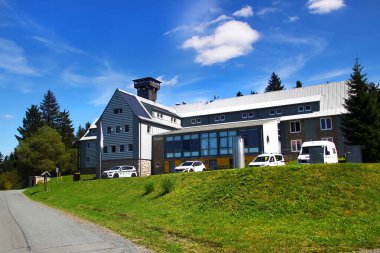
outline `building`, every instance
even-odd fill
[[[79,141],[79,168],[80,172],[85,173],[95,173],[96,166],[99,161],[99,157],[97,155],[97,146],[97,128],[96,123],[98,119],[96,119],[90,126],[89,128],[84,135]]]
[[[137,90],[137,96],[117,89],[96,124],[97,129],[102,125],[104,144],[102,155],[102,170],[107,169],[114,165],[126,164],[133,165],[138,169],[140,175],[158,174],[171,171],[184,160],[202,160],[208,169],[217,169],[228,168],[232,167],[232,137],[237,136],[242,136],[244,140],[246,160],[246,165],[257,155],[264,152],[282,152],[288,161],[296,158],[301,146],[302,142],[313,140],[330,140],[336,143],[339,155],[345,155],[344,139],[340,127],[341,115],[346,112],[343,104],[348,95],[348,88],[345,82],[337,82],[279,91],[216,100],[204,103],[179,104],[169,107],[156,103],[157,93],[160,88],[160,82],[152,77],[134,80],[134,85]],[[97,133],[96,146],[100,146],[100,132]],[[95,157],[100,157],[99,148]],[[99,171],[100,162],[96,164]]]

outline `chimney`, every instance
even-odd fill
[[[151,77],[148,77],[144,78],[133,80],[134,84],[134,88],[138,89],[137,90],[137,95],[146,99],[156,102],[157,98],[157,92],[160,88],[160,84],[161,82]]]

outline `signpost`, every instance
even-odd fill
[[[47,181],[48,175],[50,178],[50,173],[47,171],[44,172],[40,175],[44,177],[44,187],[46,193],[48,190],[48,179]]]

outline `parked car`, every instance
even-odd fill
[[[124,165],[120,165],[112,167],[110,170],[108,170],[104,171],[102,174],[102,178],[110,178],[129,177],[136,177],[137,175],[137,171],[134,166]]]
[[[185,161],[179,166],[175,167],[175,172],[195,172],[204,171],[206,168],[204,164],[200,161]]]
[[[251,167],[255,167],[270,166],[280,166],[285,165],[285,163],[284,158],[282,154],[260,154],[247,166]]]
[[[299,164],[310,163],[310,162],[315,163],[338,163],[338,156],[335,144],[333,142],[327,141],[309,141],[302,144],[300,152],[298,156],[298,162]],[[310,161],[310,154],[314,154],[314,161]]]

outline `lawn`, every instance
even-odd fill
[[[87,180],[72,182],[71,177],[65,177],[63,183],[57,183],[54,178],[49,184],[50,192],[44,192],[42,186],[26,189],[25,194],[33,199],[66,211],[109,228],[139,244],[143,245],[157,252],[351,252],[366,248],[380,248],[380,164],[338,164],[334,165],[299,165],[211,171],[195,173],[183,173],[153,176],[141,178],[126,178],[106,180]]]

